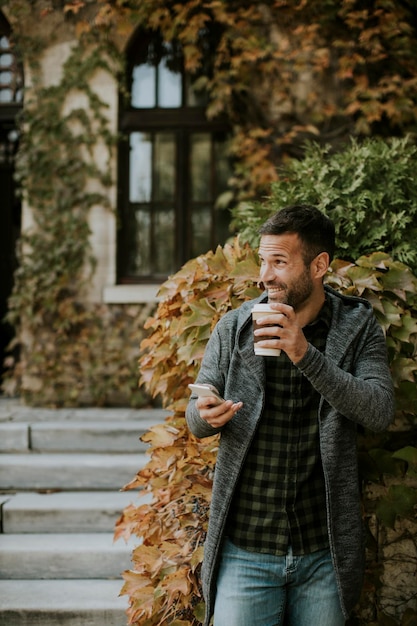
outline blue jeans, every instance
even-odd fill
[[[286,556],[278,556],[249,552],[238,547],[226,539],[223,548],[217,582],[217,589],[214,616],[214,626],[294,626],[343,626],[345,622],[339,599],[335,575],[329,550],[324,550],[303,556],[293,556],[291,546]]]

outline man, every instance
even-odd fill
[[[363,574],[364,546],[357,465],[356,430],[358,425],[377,431],[388,427],[394,412],[393,388],[387,361],[385,339],[367,300],[342,295],[322,284],[334,252],[334,226],[330,220],[314,207],[303,205],[283,208],[260,228],[260,277],[267,294],[225,315],[216,326],[207,345],[197,382],[213,384],[224,399],[191,397],[185,417],[192,432],[199,438],[221,433],[202,573],[207,626],[214,611],[214,626],[342,626],[360,595]],[[274,310],[252,331],[251,311],[253,304],[267,300]],[[255,356],[253,348],[253,333],[264,338],[259,345],[282,350],[280,356]]]

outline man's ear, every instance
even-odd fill
[[[322,278],[326,273],[328,269],[330,264],[330,260],[328,252],[321,252],[316,256],[312,262],[311,267],[313,274],[313,278]]]

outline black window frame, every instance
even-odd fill
[[[226,139],[230,134],[230,124],[224,115],[210,121],[206,115],[206,106],[189,106],[183,105],[177,108],[164,108],[160,107],[134,108],[125,94],[121,94],[119,104],[119,126],[120,136],[118,157],[118,227],[117,250],[117,284],[135,284],[160,283],[168,277],[164,274],[134,275],[129,272],[129,226],[131,218],[132,205],[129,201],[129,138],[131,133],[154,133],[169,132],[176,135],[177,183],[175,209],[175,254],[173,271],[177,271],[187,261],[194,256],[191,250],[191,235],[190,230],[191,218],[188,199],[190,195],[188,174],[189,170],[190,138],[193,133],[209,133],[213,139],[220,137]],[[127,50],[127,77],[130,82],[134,65],[142,62],[144,49],[155,35],[138,33]],[[214,235],[216,219],[215,207],[213,200],[212,217],[211,247],[224,242],[216,241]],[[186,99],[184,91],[187,83],[187,75],[181,67],[183,104]],[[175,47],[176,53],[181,55],[181,47]],[[225,190],[214,190],[215,196]],[[128,94],[132,85],[128,84]],[[211,172],[210,179],[215,180]]]

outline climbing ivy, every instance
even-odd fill
[[[68,55],[60,70],[60,78],[55,81],[45,78],[40,60],[45,47],[52,45],[54,36],[44,23],[43,39],[36,28],[27,28],[37,13],[22,1],[11,5],[11,13],[21,21],[14,31],[30,77],[30,88],[26,91],[20,147],[16,163],[16,177],[21,188],[23,202],[30,205],[33,223],[23,231],[18,250],[19,267],[15,275],[15,287],[9,303],[8,321],[17,329],[15,342],[20,348],[19,358],[12,370],[13,374],[5,383],[6,390],[19,393],[31,404],[75,404],[82,402],[101,404],[108,401],[108,393],[101,387],[103,379],[108,384],[108,359],[119,359],[119,354],[111,356],[113,341],[123,350],[125,343],[117,338],[118,326],[108,322],[103,306],[88,304],[88,291],[95,264],[90,244],[89,214],[92,208],[98,206],[114,210],[108,193],[112,185],[116,139],[110,130],[105,104],[93,89],[93,79],[100,71],[116,76],[121,70],[121,59],[113,44],[90,31],[81,35],[76,45],[69,46]],[[129,372],[128,395],[135,395],[135,358]],[[125,388],[126,372],[118,380],[117,388]],[[103,355],[101,347],[103,339],[108,347],[107,354]],[[98,363],[98,355],[104,356],[103,363]],[[99,374],[95,382],[91,372]]]
[[[417,146],[411,137],[386,139],[376,138],[360,141],[352,139],[343,151],[334,152],[330,145],[323,147],[315,142],[307,145],[304,158],[300,160],[292,159],[279,169],[280,179],[272,184],[266,203],[241,202],[234,210],[235,224],[243,239],[256,246],[259,238],[257,231],[263,221],[282,207],[293,204],[313,204],[333,219],[336,229],[336,257],[352,260],[378,250],[388,252],[396,259],[410,266],[417,274],[417,186],[415,180],[415,171],[417,156]]]

